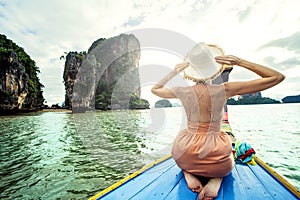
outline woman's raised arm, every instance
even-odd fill
[[[241,59],[237,57],[230,55],[226,56],[219,56],[215,58],[217,62],[221,64],[234,65],[240,66],[253,72],[260,76],[261,76],[261,78],[249,81],[239,82],[229,82],[225,83],[225,87],[227,98],[237,95],[252,93],[253,93],[267,89],[272,87],[284,80],[285,76],[279,72],[268,67]]]
[[[172,90],[166,87],[165,88],[165,84],[182,71],[189,66],[189,62],[186,62],[186,61],[182,63],[176,65],[174,70],[172,70],[169,74],[154,85],[151,90],[153,94],[154,94],[160,97],[165,98],[176,98],[176,96]]]

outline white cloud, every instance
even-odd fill
[[[62,102],[64,100],[62,79],[63,63],[59,58],[64,52],[75,51],[86,51],[93,42],[102,37],[111,37],[127,31],[142,28],[163,28],[178,32],[198,42],[202,41],[219,44],[228,54],[234,54],[267,65],[266,57],[272,56],[275,65],[271,67],[281,69],[276,64],[289,59],[290,66],[286,74],[288,79],[274,90],[267,91],[268,95],[282,98],[293,93],[300,94],[298,87],[299,83],[298,79],[293,79],[293,83],[289,81],[290,77],[295,77],[295,73],[299,68],[297,61],[300,52],[294,52],[285,47],[258,49],[262,46],[276,40],[289,37],[299,31],[300,23],[300,14],[297,9],[300,5],[299,0],[291,0],[257,1],[253,0],[241,1],[237,0],[213,1],[201,1],[167,0],[157,1],[103,0],[83,1],[59,0],[45,1],[28,0],[20,1],[16,0],[8,1],[0,0],[0,31],[19,45],[25,48],[26,52],[35,60],[41,71],[41,81],[45,86],[45,97],[49,104]],[[248,73],[237,69],[232,75],[231,80],[254,77]],[[295,58],[295,66],[291,65]],[[290,93],[288,88],[293,88]]]

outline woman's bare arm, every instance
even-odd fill
[[[182,71],[189,66],[189,62],[182,62],[184,63],[177,64],[174,70],[172,70],[169,74],[154,85],[151,90],[153,94],[157,95],[158,96],[164,98],[176,98],[176,96],[173,91],[173,89],[168,89],[170,88],[165,87],[165,84],[173,78]]]
[[[230,56],[220,56],[216,57],[216,61],[221,64],[234,65],[236,65],[247,69],[255,73],[260,76],[261,76],[261,78],[254,80],[242,82],[231,82],[225,83],[225,87],[227,96],[227,98],[233,97],[232,96],[244,94],[253,93],[267,89],[276,85],[282,81],[284,80],[285,76],[279,72],[268,67],[258,64],[241,59],[234,56],[228,55]]]

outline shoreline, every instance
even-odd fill
[[[38,112],[61,112],[72,113],[72,110],[66,109],[54,109],[48,108],[50,109],[43,109]]]

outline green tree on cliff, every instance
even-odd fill
[[[10,68],[11,66],[8,61],[9,57],[12,52],[16,53],[18,59],[18,63],[24,67],[25,73],[26,73],[28,77],[27,88],[28,93],[26,97],[25,104],[24,102],[23,107],[25,107],[29,109],[36,108],[42,105],[44,101],[42,88],[44,87],[40,82],[38,75],[40,71],[36,64],[34,60],[32,60],[22,47],[19,46],[11,40],[9,39],[4,35],[0,34],[0,70],[3,71],[5,67],[6,68]],[[0,80],[2,85],[4,80]],[[4,90],[3,86],[1,90]],[[3,77],[1,79],[5,77],[3,75]],[[6,91],[2,91],[0,92],[4,92]]]

